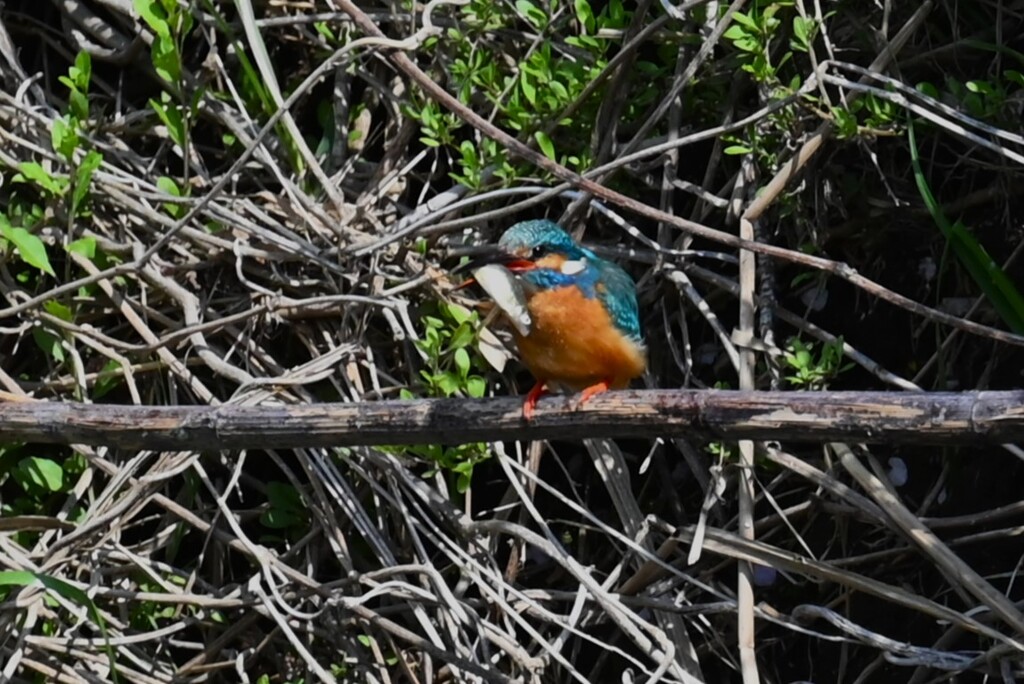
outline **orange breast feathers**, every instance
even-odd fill
[[[646,368],[646,354],[643,347],[621,333],[614,325],[598,298],[587,298],[575,286],[538,291],[527,303],[534,324],[528,336],[514,334],[524,363],[538,381],[552,381],[566,385],[571,389],[577,391],[607,380],[611,389],[625,388],[632,379],[642,374]]]

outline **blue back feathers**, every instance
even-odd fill
[[[642,343],[635,284],[630,276],[616,264],[599,258],[591,251],[581,247],[559,225],[547,220],[531,220],[518,223],[509,228],[499,240],[499,246],[508,251],[534,253],[533,259],[539,258],[537,254],[559,254],[570,260],[584,260],[586,265],[581,271],[571,274],[548,268],[540,268],[523,272],[519,275],[529,283],[541,289],[550,289],[571,286],[579,287],[584,296],[591,298],[598,297],[617,329],[637,343]]]

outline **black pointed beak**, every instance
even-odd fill
[[[457,273],[474,270],[483,266],[491,264],[497,264],[502,265],[512,271],[519,271],[528,270],[536,267],[532,261],[507,251],[497,245],[485,245],[473,249],[470,259],[453,269],[453,273]]]
[[[518,255],[509,252],[496,245],[486,245],[475,249],[472,258],[453,269],[452,273],[471,273],[477,269],[486,265],[497,264],[503,266],[514,273],[537,268],[535,263]],[[458,286],[458,290],[471,285],[475,282],[474,277],[470,277]]]

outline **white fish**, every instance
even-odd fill
[[[525,336],[529,334],[532,326],[532,319],[527,307],[527,298],[521,281],[508,269],[498,264],[488,264],[473,270],[471,275],[507,317],[519,334]]]

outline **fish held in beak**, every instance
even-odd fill
[[[472,278],[489,296],[501,310],[519,334],[525,337],[530,333],[532,326],[532,319],[527,306],[527,294],[521,281],[515,275],[510,267],[496,263],[489,263],[472,269]]]

